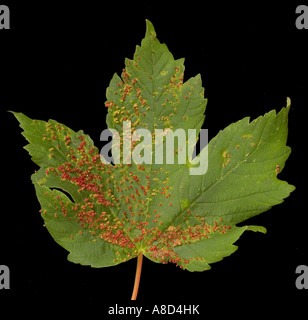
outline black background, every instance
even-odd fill
[[[293,150],[280,177],[297,188],[285,202],[252,219],[247,223],[266,226],[267,235],[246,232],[237,243],[239,249],[232,256],[212,265],[212,270],[201,273],[189,273],[174,266],[155,264],[145,258],[137,305],[161,303],[199,303],[202,317],[214,310],[218,314],[227,315],[240,313],[244,306],[254,313],[258,311],[299,310],[304,307],[302,300],[308,293],[295,287],[296,267],[302,264],[308,265],[306,189],[308,156],[307,119],[305,113],[308,103],[308,30],[298,30],[295,25],[296,16],[295,9],[301,2],[289,1],[285,4],[260,2],[228,3],[205,1],[202,5],[195,1],[154,3],[118,2],[106,5],[89,2],[67,4],[53,2],[3,1],[11,10],[11,30],[0,30],[1,179],[0,234],[0,263],[9,266],[11,273],[11,290],[0,290],[0,304],[27,302],[29,310],[35,313],[40,305],[77,307],[84,311],[90,306],[107,318],[107,308],[115,303],[129,304],[135,273],[136,259],[111,268],[97,269],[73,264],[66,260],[67,252],[55,243],[44,227],[39,212],[39,206],[30,178],[36,167],[23,147],[26,143],[16,120],[7,110],[22,112],[32,118],[47,120],[51,118],[63,123],[75,130],[82,129],[91,136],[97,146],[101,149],[100,134],[106,127],[105,91],[114,72],[121,73],[125,57],[132,58],[136,45],[140,44],[145,32],[145,19],[152,21],[160,41],[166,43],[175,58],[185,57],[185,79],[200,73],[208,102],[204,127],[209,129],[209,138],[214,137],[220,129],[246,116],[253,119],[273,109],[278,110],[286,104],[286,97],[290,97],[292,102],[289,118],[289,135],[288,144]]]

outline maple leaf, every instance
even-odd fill
[[[100,153],[89,136],[80,131],[76,132],[54,120],[45,121],[33,120],[20,113],[14,113],[29,144],[25,147],[40,168],[32,177],[45,225],[56,242],[69,251],[68,261],[99,268],[116,265],[138,256],[135,284],[132,298],[136,300],[143,256],[155,262],[162,263],[172,262],[189,271],[201,271],[209,269],[210,265],[233,253],[237,248],[234,244],[245,230],[267,232],[262,226],[236,226],[242,221],[268,210],[271,206],[281,203],[295,188],[277,177],[290,153],[290,148],[286,146],[289,104],[285,107],[278,114],[273,110],[251,122],[248,117],[232,124],[218,133],[193,161],[193,148],[188,148],[184,163],[179,163],[179,152],[174,153],[174,164],[161,164],[155,152],[150,153],[156,161],[147,164],[134,162],[125,164],[123,150],[117,155],[121,162],[114,164],[101,161]],[[196,129],[197,136],[203,124],[206,101],[200,75],[183,82],[184,59],[175,60],[165,44],[159,42],[152,24],[147,20],[146,36],[136,50],[133,60],[126,59],[121,77],[114,75],[107,90],[107,101],[104,105],[108,108],[107,127],[121,133],[125,121],[130,121],[133,134],[143,128],[152,133],[150,143],[144,143],[142,149],[145,154],[147,147],[159,148],[154,141],[156,130],[184,130],[187,138],[182,145],[178,142],[174,147],[185,148],[190,138],[190,129]],[[207,169],[205,174],[191,174],[191,170],[198,167],[200,158],[205,159]],[[123,133],[113,141],[113,151],[125,143]],[[166,148],[166,140],[162,140],[162,148]],[[131,146],[138,147],[137,138]]]

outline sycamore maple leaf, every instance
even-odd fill
[[[56,242],[69,251],[68,261],[94,267],[108,267],[138,257],[135,287],[132,299],[136,299],[143,255],[154,262],[165,263],[172,262],[189,271],[201,271],[209,269],[210,265],[233,253],[238,248],[233,244],[245,230],[265,232],[265,228],[258,226],[237,226],[237,224],[267,210],[272,206],[281,203],[295,188],[277,177],[290,153],[290,148],[286,146],[289,105],[278,113],[271,111],[251,122],[246,118],[232,124],[218,134],[200,153],[199,157],[207,157],[207,173],[200,175],[190,175],[190,169],[198,165],[192,161],[193,150],[189,149],[184,164],[143,164],[118,164],[102,163],[98,150],[89,136],[80,131],[76,132],[53,120],[46,121],[32,120],[20,113],[14,113],[24,131],[23,134],[29,142],[26,148],[34,161],[40,168],[32,177],[45,225]],[[114,75],[107,90],[107,101],[105,105],[108,109],[107,126],[120,132],[124,121],[131,121],[132,132],[142,127],[153,133],[155,129],[184,129],[187,134],[189,129],[195,129],[199,132],[203,124],[206,105],[200,74],[183,83],[184,59],[175,60],[165,45],[159,42],[152,24],[147,20],[146,36],[137,48],[133,60],[127,59],[121,77]],[[123,145],[122,135],[119,146]]]

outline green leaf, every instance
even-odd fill
[[[202,271],[210,268],[211,263],[219,261],[233,253],[237,248],[234,244],[246,230],[266,232],[262,226],[237,225],[261,213],[282,202],[295,188],[276,177],[283,169],[291,149],[286,146],[290,103],[277,114],[274,110],[250,122],[248,117],[230,125],[222,131],[201,151],[199,156],[193,160],[193,146],[188,146],[184,164],[178,163],[180,150],[174,155],[175,164],[166,164],[166,155],[163,164],[157,163],[155,139],[159,136],[157,129],[170,130],[184,129],[185,141],[176,140],[175,148],[186,148],[191,138],[189,129],[196,129],[197,136],[203,124],[206,105],[200,74],[184,82],[184,59],[175,60],[165,44],[161,44],[157,38],[153,25],[147,20],[146,36],[136,50],[132,60],[126,59],[121,77],[114,74],[106,93],[107,99],[105,105],[108,109],[107,122],[108,128],[117,130],[120,139],[112,141],[114,146],[123,147],[124,142],[123,123],[130,121],[133,134],[144,128],[151,132],[150,142],[132,143],[133,147],[139,147],[145,154],[148,147],[151,151],[152,164],[124,164],[124,150],[119,154],[121,162],[114,165],[101,162],[99,151],[89,136],[80,131],[76,132],[53,120],[48,121],[32,120],[20,113],[14,113],[24,131],[24,135],[29,143],[26,148],[33,160],[40,168],[32,177],[45,225],[56,242],[69,251],[68,259],[73,262],[94,267],[105,267],[123,262],[142,254],[155,262],[162,263],[172,262],[189,271]],[[198,159],[208,169],[203,175],[191,174],[191,170],[199,167]],[[161,147],[165,150],[169,148],[165,137]]]

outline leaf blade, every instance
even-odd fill
[[[124,262],[142,253],[153,261],[162,263],[173,262],[190,271],[202,271],[210,268],[210,264],[216,262],[233,253],[237,248],[234,244],[245,230],[265,232],[265,228],[258,226],[238,226],[236,225],[282,202],[295,188],[277,177],[284,167],[291,150],[286,146],[290,100],[286,107],[277,114],[274,110],[250,122],[248,117],[232,124],[217,134],[195,160],[191,162],[192,148],[186,153],[186,164],[177,164],[179,149],[174,154],[175,164],[141,163],[123,164],[124,154],[119,165],[101,164],[99,160],[100,156],[91,139],[81,131],[76,132],[53,120],[47,122],[30,119],[22,114],[14,113],[24,130],[23,134],[30,143],[26,147],[32,158],[41,168],[32,178],[48,229],[56,241],[70,252],[69,261],[96,267],[102,267]],[[131,121],[132,131],[147,129],[151,132],[152,143],[143,144],[143,150],[154,147],[154,129],[185,129],[185,141],[177,142],[174,146],[186,149],[188,130],[195,129],[198,134],[203,124],[206,105],[200,74],[184,82],[184,59],[175,60],[165,44],[160,44],[153,26],[148,20],[145,38],[137,48],[132,60],[126,59],[121,77],[114,74],[106,93],[108,110],[107,121],[108,128],[121,132],[125,121]],[[198,159],[204,159],[208,171],[203,175],[190,175],[190,169],[198,167]],[[57,211],[61,208],[63,214],[59,219]],[[58,199],[64,198],[68,209]],[[167,143],[164,139],[163,148],[167,151]],[[123,132],[120,139],[123,145]]]

